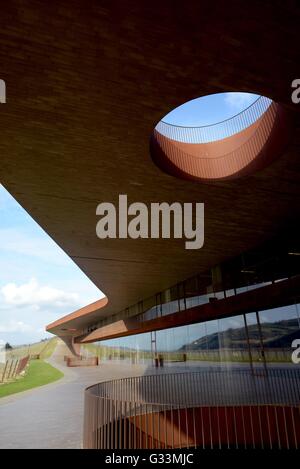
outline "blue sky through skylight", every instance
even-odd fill
[[[223,139],[231,136],[243,130],[253,124],[268,108],[272,101],[270,99],[251,93],[232,92],[230,93],[224,93],[214,94],[195,99],[184,104],[178,107],[169,113],[157,124],[156,129],[159,133],[175,141],[198,144],[210,142]]]
[[[242,111],[259,98],[259,95],[250,93],[234,92],[229,92],[227,93],[222,93],[214,94],[194,99],[183,104],[173,110],[164,117],[163,121],[173,125],[184,126],[202,126],[214,124],[232,117]]]

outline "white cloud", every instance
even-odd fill
[[[79,295],[75,293],[66,292],[62,290],[54,288],[50,286],[41,286],[35,278],[32,278],[29,282],[19,285],[12,283],[7,284],[1,288],[1,292],[4,298],[4,302],[8,305],[19,306],[30,306],[33,310],[38,310],[42,307],[55,307],[74,306],[79,304]]]
[[[0,333],[12,333],[19,332],[23,333],[30,332],[34,329],[32,326],[21,321],[18,321],[12,320],[6,324],[0,323]]]
[[[224,99],[226,104],[228,105],[233,109],[238,111],[238,112],[244,109],[252,103],[255,99],[255,95],[251,93],[237,92],[230,92],[225,95]]]

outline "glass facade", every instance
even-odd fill
[[[299,314],[300,308],[298,304],[287,306],[265,311],[254,312],[242,315],[208,321],[196,324],[104,341],[93,344],[86,345],[86,353],[98,355],[102,361],[121,361],[128,364],[138,364],[146,366],[170,367],[175,368],[222,366],[227,367],[245,366],[254,369],[264,369],[266,365],[280,363],[291,364],[292,344],[293,339],[300,338],[300,321]]]
[[[95,324],[87,328],[87,333],[111,323],[131,317],[134,317],[137,321],[142,322],[184,311],[193,307],[205,305],[213,301],[219,300],[264,287],[273,284],[269,281],[265,282],[258,282],[251,285],[245,285],[241,287],[227,288],[221,286],[214,288],[208,279],[203,280],[197,276],[189,278],[185,281],[137,303],[114,315],[103,318]]]

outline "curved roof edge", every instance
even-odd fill
[[[63,336],[74,335],[74,333],[78,334],[82,328],[87,327],[88,325],[94,317],[99,317],[99,310],[102,310],[108,303],[108,299],[109,298],[105,297],[77,310],[53,322],[46,326],[46,331],[54,334],[59,336]]]

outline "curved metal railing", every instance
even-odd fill
[[[254,123],[264,114],[271,104],[272,100],[264,96],[260,96],[252,104],[242,111],[234,116],[225,120],[210,125],[193,127],[187,126],[188,127],[175,125],[168,123],[163,120],[160,121],[155,128],[159,133],[172,140],[187,143],[207,143],[223,139],[231,136],[245,129]]]
[[[147,375],[120,379],[96,384],[88,388],[85,392],[84,447],[110,449],[207,447],[297,447],[300,443],[300,370],[283,368],[270,369],[267,376],[262,376],[257,368],[258,376],[254,376],[248,369],[237,369],[205,368],[201,371],[180,373]]]

